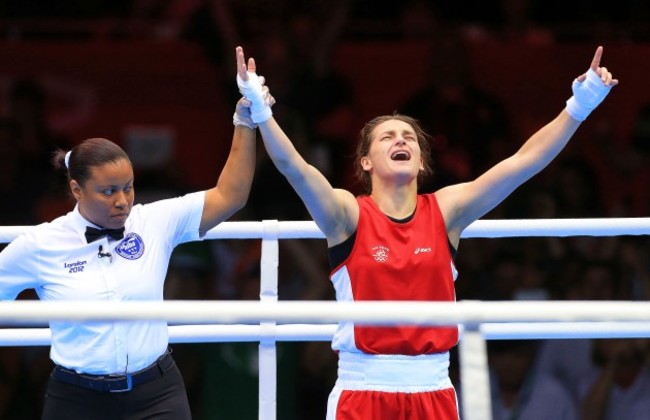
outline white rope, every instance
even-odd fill
[[[493,322],[573,322],[596,321],[629,321],[642,322],[650,319],[650,305],[646,302],[610,301],[508,301],[415,302],[375,301],[353,302],[313,301],[280,301],[276,302],[242,301],[137,301],[118,302],[97,301],[24,301],[0,302],[0,324],[46,325],[49,320],[61,321],[136,320],[152,319],[165,320],[174,324],[258,324],[262,322],[327,324],[344,321],[380,325],[408,324],[419,325],[438,325],[479,324]]]
[[[482,324],[479,329],[487,340],[512,339],[564,339],[619,338],[650,338],[650,321],[644,322],[600,322],[506,323],[490,323]],[[259,342],[262,336],[262,328],[258,325],[219,325],[175,325],[169,327],[170,343]],[[276,340],[283,342],[304,342],[319,341],[328,342],[332,340],[337,324],[316,325],[312,324],[285,324],[276,326]],[[1,328],[0,333],[0,346],[50,346],[50,328]],[[459,328],[463,337],[463,325]]]
[[[581,236],[609,236],[632,235],[650,235],[650,218],[611,218],[595,219],[557,219],[481,220],[475,222],[462,232],[461,238],[488,238],[511,237],[558,237]]]
[[[650,218],[611,218],[597,219],[530,219],[508,220],[478,220],[465,229],[461,237],[466,238],[482,238],[542,236],[549,237],[588,236],[650,235]],[[251,222],[224,222],[206,233],[206,239],[260,239],[264,233],[263,222]],[[301,238],[308,239],[325,237],[313,221],[279,221],[278,226],[278,239],[294,239]],[[32,226],[1,226],[0,231],[0,243],[8,243],[14,239],[20,234],[33,228]]]

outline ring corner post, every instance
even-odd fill
[[[461,401],[464,420],[492,420],[490,386],[488,365],[486,340],[479,328],[481,326],[477,325],[465,325],[465,329],[459,344],[459,353],[461,377]]]
[[[277,351],[276,322],[260,322],[261,331],[259,351],[259,420],[275,420],[277,409]],[[260,266],[260,302],[273,304],[278,302],[279,234],[279,220],[263,220],[262,248]]]

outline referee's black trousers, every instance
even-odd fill
[[[182,376],[174,362],[171,367],[161,376],[151,381],[141,384],[129,391],[123,392],[99,392],[63,382],[50,376],[46,392],[42,420],[142,420],[146,419],[167,420],[191,420],[191,413]]]

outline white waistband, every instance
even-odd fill
[[[360,353],[340,352],[339,357],[337,386],[347,389],[358,390],[369,390],[411,392],[434,391],[453,387],[448,375],[449,361],[449,352],[443,353],[413,356],[397,355],[371,355]]]

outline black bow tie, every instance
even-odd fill
[[[108,236],[114,239],[118,240],[124,238],[124,232],[125,228],[124,227],[117,229],[98,229],[88,226],[86,229],[85,236],[87,240],[87,243],[90,243],[105,236]]]

